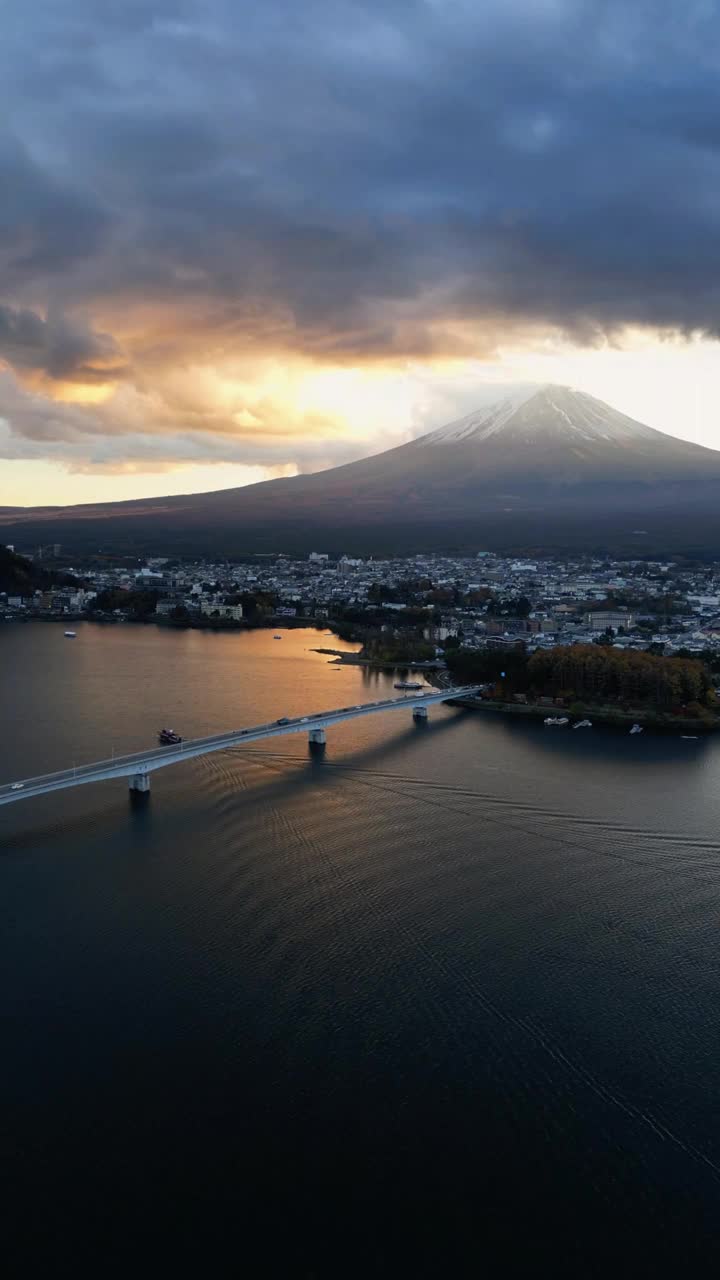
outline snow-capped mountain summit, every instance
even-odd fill
[[[471,440],[484,440],[502,430],[520,408],[537,393],[535,388],[523,387],[492,402],[486,406],[419,437],[417,443],[434,446]]]
[[[417,443],[435,447],[453,443],[482,442],[500,434],[505,438],[520,436],[525,444],[530,444],[540,436],[564,437],[572,443],[622,442],[655,438],[660,433],[624,415],[586,393],[564,386],[549,384],[537,388],[524,387],[475,412],[420,437]]]

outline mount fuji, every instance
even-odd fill
[[[247,551],[304,551],[314,548],[372,553],[488,547],[499,550],[591,550],[647,555],[651,551],[720,554],[720,452],[675,438],[636,421],[582,391],[549,385],[512,389],[478,411],[386,452],[323,472],[269,481],[238,489],[140,501],[59,508],[0,510],[0,538],[27,547],[54,539],[79,550],[94,548],[238,554]]]

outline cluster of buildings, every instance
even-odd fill
[[[0,617],[77,617],[85,614],[116,618],[136,616],[138,598],[151,602],[142,615],[206,625],[296,619],[352,623],[399,632],[412,627],[440,647],[447,642],[473,648],[510,646],[522,642],[528,649],[601,639],[628,648],[654,648],[660,652],[720,650],[720,563],[703,565],[669,561],[620,561],[582,556],[524,559],[481,553],[472,557],[430,556],[378,560],[331,556],[318,550],[304,560],[280,556],[256,556],[244,562],[182,561],[156,558],[134,564],[88,562],[63,567],[82,585],[0,596]]]
[[[52,617],[83,616],[90,607],[97,594],[96,590],[83,587],[63,587],[55,589],[27,591],[22,593],[12,592],[0,592],[0,617],[12,618],[35,617]]]

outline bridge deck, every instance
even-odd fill
[[[132,777],[232,746],[290,733],[323,729],[344,721],[380,712],[426,706],[473,695],[476,686],[471,686],[397,698],[315,713],[300,717],[281,718],[273,722],[244,729],[238,729],[190,740],[171,746],[155,746],[149,749],[56,772],[0,785],[0,805],[87,783],[118,777]]]

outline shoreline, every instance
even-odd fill
[[[63,625],[80,622],[89,622],[98,625],[155,625],[161,629],[176,630],[182,629],[236,632],[257,630],[300,629],[332,631],[333,623],[327,619],[265,617],[258,621],[209,619],[124,618],[108,616],[97,617],[83,613],[58,616],[40,615],[5,617],[4,621],[21,623],[42,622]],[[653,732],[668,734],[709,735],[720,731],[720,716],[713,720],[676,716],[644,708],[625,710],[618,707],[585,705],[581,718],[587,718],[597,725],[626,729],[635,723]],[[309,651],[334,659],[329,665],[359,666],[380,671],[411,672],[425,677],[428,684],[440,689],[453,687],[452,675],[440,661],[413,662],[383,661],[361,656],[360,652],[346,651],[320,646]],[[551,704],[504,702],[498,699],[465,698],[449,700],[448,704],[493,715],[503,715],[526,720],[543,720],[549,716],[568,715],[568,708]]]
[[[627,711],[621,709],[586,706],[580,718],[591,720],[593,725],[626,729],[636,723],[645,729],[661,733],[688,733],[705,736],[717,732],[720,728],[720,719],[714,722],[688,717],[667,716],[642,709]],[[542,706],[538,704],[526,704],[504,703],[499,701],[466,698],[449,701],[448,705],[460,706],[470,710],[510,716],[523,719],[544,721],[548,716],[567,715],[570,721],[576,717],[569,717],[567,708]],[[567,726],[558,726],[572,728],[570,722]]]
[[[265,629],[281,630],[306,629],[318,631],[331,629],[332,625],[327,619],[304,618],[263,618],[259,620],[242,619],[238,620],[200,618],[174,619],[153,615],[145,617],[118,617],[110,615],[82,612],[59,615],[39,614],[3,615],[0,620],[10,623],[23,623],[40,622],[66,625],[73,622],[86,622],[102,625],[154,625],[162,629],[178,630],[183,629],[229,631],[245,631]]]
[[[439,672],[445,669],[439,662],[409,662],[385,661],[364,657],[359,653],[346,652],[332,648],[321,647],[310,651],[325,655],[332,655],[337,665],[361,665],[379,670],[402,671],[410,671],[422,674],[426,672]]]
[[[585,705],[581,718],[591,720],[594,725],[625,729],[636,723],[649,730],[661,733],[689,733],[693,735],[708,735],[720,731],[720,716],[715,721],[689,717],[672,716],[644,708],[625,710],[618,707]],[[449,700],[448,705],[460,706],[470,710],[533,720],[543,720],[549,716],[566,715],[571,720],[568,709],[555,705],[507,702],[495,699],[465,698]],[[453,687],[449,673],[437,673],[433,682],[438,688]]]

